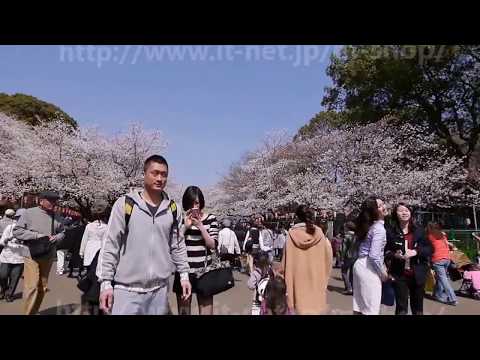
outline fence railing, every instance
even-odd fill
[[[459,230],[451,229],[449,230],[445,230],[448,236],[449,241],[453,243],[462,251],[473,261],[474,261],[477,256],[480,249],[480,232],[469,230]]]

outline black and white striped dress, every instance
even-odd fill
[[[185,244],[186,242],[188,260],[190,268],[190,273],[195,273],[200,269],[204,268],[205,264],[205,258],[207,261],[207,265],[210,265],[212,261],[210,249],[206,248],[206,244],[204,239],[201,234],[200,230],[197,227],[193,226],[185,232]],[[202,222],[210,236],[215,241],[216,245],[218,241],[218,231],[219,233],[217,218],[210,213]]]
[[[187,250],[188,262],[190,267],[189,274],[189,279],[192,286],[192,293],[196,293],[196,282],[197,278],[196,273],[205,267],[205,259],[207,259],[207,265],[212,264],[211,250],[206,248],[206,243],[200,231],[197,227],[193,226],[191,228],[185,231],[185,241]],[[210,236],[215,242],[215,248],[217,247],[218,239],[218,231],[219,233],[217,218],[210,213],[202,222]],[[173,292],[181,295],[182,291],[180,281],[180,275],[176,271],[173,286]]]

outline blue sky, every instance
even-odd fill
[[[161,60],[148,62],[147,56],[139,56],[133,65],[129,60],[122,64],[118,64],[118,56],[113,60],[99,63],[99,50],[92,55],[92,60],[66,57],[61,61],[61,46],[0,46],[0,92],[29,94],[57,105],[77,120],[80,125],[97,125],[107,133],[125,130],[129,122],[141,122],[147,128],[160,129],[168,140],[169,146],[165,154],[170,164],[171,174],[176,181],[183,184],[205,186],[213,184],[228,170],[229,165],[258,144],[266,132],[277,129],[286,129],[293,133],[322,109],[321,104],[324,88],[331,83],[325,73],[328,62],[328,54],[334,50],[332,46],[318,47],[314,61],[308,66],[294,66],[294,61],[268,58],[247,61],[245,57],[239,56],[232,61],[195,61],[186,58],[182,61]],[[117,49],[120,57],[124,48],[111,48],[110,60]],[[293,46],[286,49],[293,55],[299,48]],[[128,53],[132,62],[134,54]],[[213,46],[209,51],[218,51]]]

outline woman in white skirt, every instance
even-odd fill
[[[100,250],[102,243],[103,238],[105,235],[107,229],[105,209],[101,207],[99,207],[94,210],[93,218],[94,216],[95,220],[87,225],[84,232],[81,243],[79,255],[83,260],[83,265],[88,269],[98,251]]]
[[[381,307],[382,283],[389,279],[384,262],[384,248],[386,244],[386,231],[384,225],[384,220],[386,213],[386,209],[383,201],[374,197],[369,197],[362,205],[360,214],[356,220],[356,233],[358,241],[360,241],[359,250],[359,256],[353,268],[353,308],[354,314],[360,315],[379,315]]]

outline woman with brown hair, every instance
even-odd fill
[[[457,304],[457,298],[448,277],[448,268],[451,262],[450,253],[450,245],[446,235],[442,230],[440,224],[434,223],[429,223],[427,226],[427,233],[428,239],[432,245],[433,249],[432,262],[432,267],[435,272],[436,282],[434,290],[434,298],[438,301],[449,305],[456,306]]]
[[[355,222],[355,234],[359,245],[358,258],[355,263],[353,269],[353,308],[354,314],[367,315],[379,315],[381,308],[382,284],[390,279],[384,264],[384,250],[386,243],[386,231],[384,225],[384,220],[386,213],[384,202],[376,197],[373,196],[366,199],[362,205],[360,213]]]
[[[287,287],[287,291],[288,307],[294,310],[297,315],[312,315],[324,313],[327,309],[327,302],[326,295],[328,282],[332,268],[333,257],[331,244],[326,238],[322,229],[314,225],[313,220],[313,211],[304,205],[300,205],[296,211],[297,223],[290,229],[284,250],[284,255],[282,261],[284,276]]]

